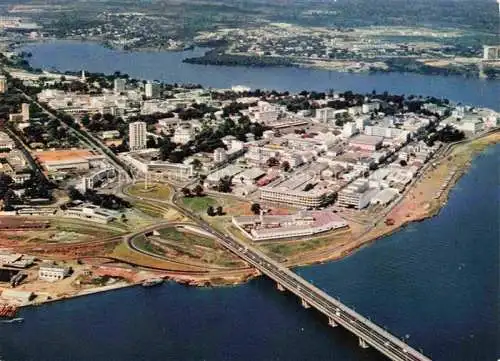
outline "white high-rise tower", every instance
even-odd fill
[[[131,151],[145,149],[147,140],[146,133],[146,122],[133,122],[129,124],[129,147]]]

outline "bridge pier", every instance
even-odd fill
[[[311,307],[304,299],[301,299],[301,303],[304,308],[307,309]]]
[[[279,283],[277,283],[277,288],[280,292],[284,292],[286,289]]]
[[[368,343],[364,340],[365,339],[359,338],[359,346],[364,349],[370,348],[369,347]]]
[[[333,327],[337,327],[338,325],[333,318],[329,317],[328,324],[329,326]]]

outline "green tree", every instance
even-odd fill
[[[227,176],[220,179],[217,185],[217,191],[225,193],[230,193],[232,189],[232,178]]]
[[[256,203],[253,203],[251,206],[251,211],[255,214],[257,215],[260,214],[261,208],[260,204]]]
[[[198,184],[192,189],[194,190],[192,190],[194,194],[198,197],[202,196],[204,191],[203,186],[199,184]]]
[[[270,157],[266,162],[267,166],[272,167],[278,166],[279,165],[279,161],[274,157]]]
[[[284,161],[283,163],[282,161],[281,167],[283,171],[287,172],[289,171],[291,167],[289,162],[288,161]]]
[[[192,195],[191,190],[189,188],[185,187],[184,186],[181,190],[181,191],[185,197],[191,197]]]

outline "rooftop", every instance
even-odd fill
[[[68,161],[73,161],[84,160],[95,156],[97,155],[89,150],[85,149],[74,149],[68,150],[63,149],[59,150],[40,151],[35,153],[37,160],[43,163],[49,162]]]

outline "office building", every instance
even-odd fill
[[[146,122],[133,122],[129,124],[129,147],[131,151],[145,149],[147,140],[146,133]]]
[[[161,86],[159,83],[153,82],[148,82],[145,86],[145,97],[151,99],[160,97]]]
[[[227,154],[225,149],[223,148],[216,148],[214,151],[214,163],[222,163],[226,161],[227,159]]]
[[[362,179],[358,179],[338,193],[338,197],[337,201],[339,206],[347,207],[351,207],[357,209],[362,209],[369,205],[371,200],[380,190],[369,188],[369,181]]]
[[[21,110],[22,117],[22,121],[24,122],[29,121],[30,115],[30,104],[28,103],[23,103],[22,106],[22,112]]]

